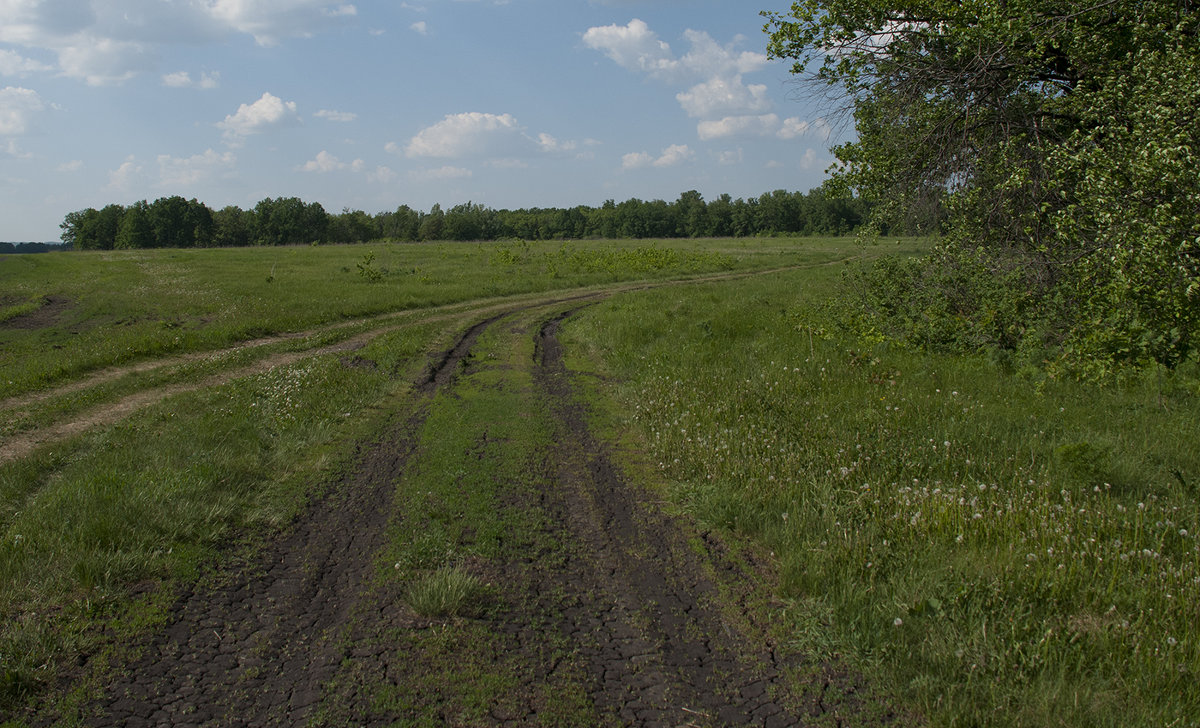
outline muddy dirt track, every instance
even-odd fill
[[[84,714],[92,726],[495,725],[558,725],[547,705],[549,693],[573,693],[585,706],[586,721],[570,725],[687,726],[744,726],[841,725],[844,717],[857,714],[855,678],[826,666],[805,665],[807,680],[787,679],[804,658],[786,654],[740,612],[755,566],[729,556],[719,540],[663,514],[617,467],[606,445],[589,430],[588,414],[565,367],[557,329],[582,303],[494,316],[473,326],[415,383],[412,407],[397,414],[376,441],[362,444],[354,466],[317,496],[289,529],[179,596],[166,626],[136,648],[139,658],[118,674]],[[498,604],[480,614],[437,623],[414,616],[397,587],[373,579],[394,511],[395,484],[411,465],[434,396],[454,396],[459,377],[485,332],[507,346],[533,338],[535,355],[524,362],[533,385],[533,398],[553,425],[555,443],[530,470],[535,489],[513,497],[506,507],[541,511],[546,537],[523,558],[487,566],[489,579],[499,586]],[[462,645],[464,659],[519,666],[505,700],[469,719],[456,709],[451,684],[402,706],[376,698],[380,691],[401,690],[431,668],[398,634],[462,631],[475,624],[498,636],[492,644]],[[840,699],[832,703],[825,695],[833,682]],[[55,716],[42,716],[35,723],[50,724]],[[488,467],[484,460],[463,467]]]

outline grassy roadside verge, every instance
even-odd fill
[[[608,394],[622,403],[675,502],[703,522],[754,540],[776,555],[788,634],[810,653],[846,656],[933,725],[1195,726],[1200,712],[1200,548],[1196,535],[1200,525],[1200,402],[1194,380],[1181,375],[1106,390],[1050,381],[1040,386],[971,358],[929,356],[842,338],[816,303],[835,292],[832,271],[812,269],[734,283],[629,294],[590,308],[567,326],[568,343],[592,361]]]

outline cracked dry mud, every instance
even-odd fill
[[[793,726],[823,713],[839,714],[844,706],[826,705],[817,679],[814,695],[799,693],[783,677],[795,659],[779,655],[759,632],[729,613],[740,608],[736,597],[718,593],[716,573],[737,579],[740,566],[725,558],[720,542],[706,535],[695,549],[682,525],[646,502],[646,495],[629,483],[591,431],[564,365],[556,331],[568,313],[547,312],[511,326],[502,315],[477,324],[417,383],[415,408],[397,416],[375,442],[363,445],[354,467],[313,501],[291,528],[201,586],[179,596],[166,627],[139,646],[140,657],[119,674],[86,713],[93,726],[428,725],[549,725],[553,700],[568,694],[588,706],[589,724],[643,726]],[[375,559],[386,543],[395,483],[410,464],[434,393],[453,393],[456,377],[479,337],[487,329],[504,329],[507,336],[535,336],[536,354],[531,362],[534,397],[554,425],[556,446],[531,467],[532,489],[513,496],[507,507],[539,510],[545,535],[523,558],[487,566],[489,579],[500,585],[500,606],[470,619],[499,637],[491,642],[462,645],[471,661],[513,667],[516,685],[485,714],[469,719],[440,709],[439,695],[423,696],[415,715],[373,697],[381,689],[402,687],[429,666],[397,636],[416,629],[437,630],[405,607],[398,588],[374,581]],[[854,678],[845,678],[839,693],[853,694]],[[444,636],[469,632],[443,625]]]

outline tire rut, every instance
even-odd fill
[[[240,726],[297,725],[305,723],[321,697],[321,688],[346,656],[341,632],[368,586],[373,558],[382,546],[395,483],[415,447],[416,435],[424,421],[428,400],[438,388],[447,386],[477,338],[498,316],[471,327],[416,385],[424,399],[408,417],[393,423],[376,443],[361,451],[355,467],[310,504],[289,530],[219,578],[215,585],[193,587],[179,596],[166,629],[149,637],[140,655],[85,713],[86,724],[94,726]]]
[[[643,726],[798,726],[795,703],[774,696],[782,694],[782,667],[771,649],[745,650],[754,640],[742,640],[720,613],[718,589],[677,523],[654,507],[647,507],[587,427],[588,410],[575,399],[556,332],[570,311],[546,322],[537,332],[536,382],[559,426],[559,446],[550,467],[554,492],[545,499],[561,510],[560,519],[581,549],[556,579],[569,595],[561,628],[578,644],[593,680],[593,701],[625,724]]]

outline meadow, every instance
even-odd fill
[[[644,443],[646,463],[673,503],[700,523],[740,536],[770,551],[777,567],[780,633],[820,659],[848,659],[874,676],[920,720],[935,725],[1196,726],[1200,722],[1200,394],[1195,367],[1105,388],[1012,374],[983,357],[938,356],[838,333],[828,302],[846,293],[828,271],[817,270],[706,285],[688,293],[661,289],[622,296],[589,309],[569,330],[579,366],[617,384],[602,390],[621,404],[612,409],[612,433]]]
[[[0,402],[9,438],[144,391],[179,388],[120,419],[44,445],[0,467],[0,711],[50,697],[61,705],[84,699],[67,679],[78,654],[119,665],[124,641],[161,623],[168,608],[168,586],[213,577],[209,566],[247,550],[290,520],[407,401],[430,356],[497,306],[602,291],[608,299],[579,311],[562,325],[569,366],[586,382],[604,434],[623,445],[627,469],[699,524],[764,555],[775,600],[762,607],[779,641],[862,672],[906,721],[943,725],[1200,725],[1200,668],[1200,386],[1194,364],[1101,388],[1011,372],[984,357],[936,356],[842,332],[835,307],[845,297],[839,260],[921,252],[923,240],[861,246],[854,241],[799,238],[719,241],[443,244],[71,254],[14,257],[0,266]],[[382,559],[400,572],[441,565],[400,530]],[[454,443],[463,419],[437,419],[437,442]],[[504,531],[473,506],[474,532]],[[255,369],[252,364],[286,354],[286,365]],[[411,483],[410,499],[439,485]],[[353,351],[326,348],[361,337]],[[757,272],[734,280],[703,277]]]

